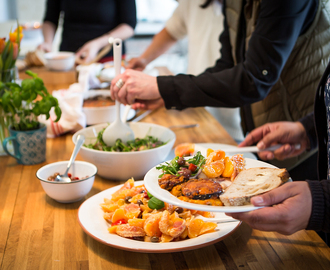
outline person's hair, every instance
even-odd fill
[[[205,2],[201,5],[199,6],[204,9],[208,7],[213,1],[217,1],[215,0],[205,0]],[[219,1],[221,4],[222,2],[222,0],[216,0]]]

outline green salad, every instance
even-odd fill
[[[206,158],[202,155],[200,151],[198,151],[192,158],[186,159],[182,157],[177,156],[170,161],[171,162],[166,162],[156,167],[157,170],[162,170],[162,174],[158,176],[160,178],[165,174],[170,174],[174,175],[179,176],[183,175],[188,177],[195,176],[199,173],[202,167],[205,163],[206,162]]]
[[[97,139],[95,143],[85,144],[83,145],[88,148],[102,151],[117,152],[126,152],[141,151],[156,148],[165,144],[167,142],[163,142],[152,136],[147,135],[143,138],[136,138],[133,140],[126,142],[128,143],[124,143],[120,140],[122,139],[117,139],[115,145],[113,146],[109,146],[105,144],[102,138],[103,133],[105,129],[104,127],[98,134]]]

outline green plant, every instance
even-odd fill
[[[13,82],[0,82],[0,107],[2,107],[7,117],[11,117],[10,121],[13,129],[23,131],[37,129],[39,126],[38,115],[45,115],[47,120],[49,118],[51,109],[53,108],[56,115],[56,120],[53,121],[55,122],[59,121],[61,114],[61,110],[58,104],[58,100],[49,93],[44,85],[43,80],[35,73],[28,70],[26,72],[31,78],[22,80],[21,85]]]

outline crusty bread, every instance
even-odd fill
[[[282,169],[261,167],[252,168],[241,171],[234,180],[233,182],[220,197],[220,199],[224,204],[226,206],[239,206],[243,205],[250,204],[251,197],[264,193],[273,189],[288,181],[289,177],[289,174],[286,169]]]

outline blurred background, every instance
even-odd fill
[[[135,31],[135,35],[126,42],[127,49],[126,58],[128,60],[133,57],[139,56],[145,49],[149,45],[154,34],[158,33],[164,26],[166,21],[171,15],[177,5],[177,1],[173,0],[136,0],[138,22]],[[44,15],[46,0],[0,0],[0,37],[6,37],[9,31],[16,28],[16,18],[18,18],[20,24],[26,23],[27,24],[41,23]],[[150,68],[157,66],[167,66],[174,74],[186,72],[187,64],[187,40],[183,39],[176,43],[169,51],[158,58],[150,64]],[[24,58],[25,54],[29,51],[34,51],[38,45],[42,42],[41,28],[39,31],[33,31],[33,33],[25,33],[21,46],[20,57]],[[60,34],[61,28],[59,28],[54,43],[53,51],[57,51],[60,41]]]

